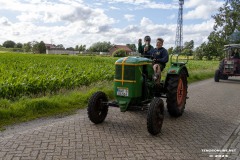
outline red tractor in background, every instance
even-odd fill
[[[221,61],[219,65],[219,69],[216,70],[214,78],[215,82],[219,82],[220,79],[224,80],[228,80],[228,77],[231,76],[240,76],[240,44],[227,44],[229,45],[224,45],[225,54],[225,58]]]

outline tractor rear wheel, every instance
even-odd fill
[[[220,70],[218,68],[215,72],[215,74],[214,78],[215,82],[219,82],[220,76]]]
[[[149,133],[153,135],[157,135],[161,130],[164,118],[164,103],[162,99],[160,98],[154,98],[151,102],[148,110],[147,119],[147,128]]]
[[[183,70],[182,70],[179,75],[169,75],[168,79],[167,94],[167,106],[169,114],[174,117],[178,117],[182,115],[184,111],[187,97],[187,87],[188,89],[187,75],[185,71]]]
[[[105,119],[107,115],[108,111],[108,105],[105,103],[108,102],[108,99],[105,93],[100,91],[99,91],[95,93],[90,97],[88,104],[88,109],[87,107],[88,112],[88,116],[91,121],[96,124],[102,123]]]

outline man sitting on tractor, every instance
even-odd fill
[[[149,43],[151,43],[151,39],[150,36],[145,36],[144,41],[144,43],[146,44],[142,45],[142,39],[139,39],[138,44],[138,52],[141,53],[142,56],[147,56],[148,55],[149,56],[150,49],[151,50],[155,48]]]
[[[153,77],[154,81],[157,83],[159,83],[161,79],[161,70],[162,72],[166,65],[166,63],[167,63],[169,59],[168,52],[163,46],[162,48],[164,40],[161,38],[157,38],[156,44],[156,48],[151,50],[149,53],[150,53],[150,54],[153,58],[153,64],[154,62],[153,66],[154,72],[155,73]]]

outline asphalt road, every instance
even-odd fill
[[[157,136],[152,136],[147,132],[146,121],[146,112],[140,111],[121,113],[118,108],[110,108],[105,122],[99,125],[95,125],[88,120],[86,109],[84,110],[79,110],[77,114],[65,117],[41,119],[8,127],[8,129],[0,133],[0,159],[102,159],[202,159],[229,159],[240,160],[240,78],[231,78],[230,80],[217,83],[211,79],[189,85],[188,94],[189,97],[184,114],[179,118],[171,118],[165,110],[165,118],[161,133]]]

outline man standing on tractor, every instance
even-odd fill
[[[161,38],[157,38],[156,44],[156,48],[151,50],[150,53],[150,54],[153,58],[153,64],[154,62],[153,66],[154,72],[155,73],[153,77],[153,78],[156,83],[160,83],[161,77],[161,70],[162,72],[166,65],[166,63],[167,63],[169,59],[168,52],[163,46],[162,48],[164,40]]]
[[[150,36],[145,36],[144,41],[144,43],[146,44],[142,45],[142,39],[139,39],[138,42],[138,52],[141,53],[142,56],[149,56],[150,49],[151,50],[155,48],[149,43],[151,43],[151,39]]]

